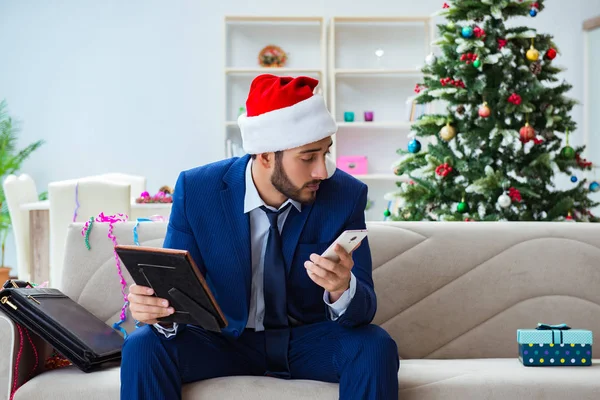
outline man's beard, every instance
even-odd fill
[[[309,191],[310,195],[306,195],[302,196],[302,190],[306,188],[309,185],[319,184],[321,180],[314,180],[306,184],[300,188],[296,187],[289,179],[283,167],[281,157],[275,156],[275,167],[271,179],[272,185],[281,193],[288,198],[306,205],[311,204],[316,200],[316,191]]]

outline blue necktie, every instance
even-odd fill
[[[282,241],[278,226],[278,216],[288,209],[291,203],[278,211],[272,211],[265,207],[261,207],[269,219],[270,225],[264,261],[264,290],[265,316],[264,320],[266,347],[267,375],[283,378],[289,378],[288,352],[289,336],[289,328],[287,312],[286,285],[286,271],[282,248]]]

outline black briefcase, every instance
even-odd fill
[[[84,372],[88,372],[98,368],[107,363],[114,364],[120,363],[123,338],[116,331],[57,289],[47,288],[36,288],[21,281],[7,281],[0,293],[0,309],[16,323],[36,334],[46,341],[67,359]]]

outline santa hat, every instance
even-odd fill
[[[279,77],[268,74],[263,74],[254,79],[251,85],[246,105],[246,113],[237,118],[241,132],[244,150],[250,154],[258,154],[285,150],[301,146],[318,141],[336,133],[337,127],[335,121],[327,109],[323,96],[313,93],[319,81],[312,78],[303,76],[295,78],[289,77]]]

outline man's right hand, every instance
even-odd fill
[[[128,296],[129,308],[133,318],[143,323],[151,325],[157,323],[158,318],[167,316],[174,313],[174,309],[170,307],[167,300],[153,296],[154,292],[151,288],[134,284],[130,286],[130,292]]]

